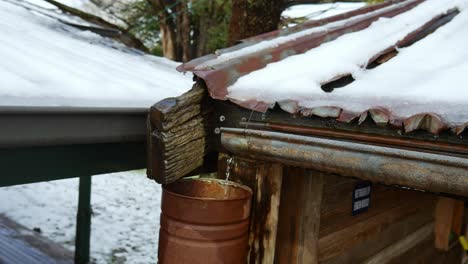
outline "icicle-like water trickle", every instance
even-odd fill
[[[228,196],[229,187],[227,187],[229,184],[229,180],[231,169],[231,167],[234,161],[234,159],[233,157],[229,157],[227,160],[226,173],[226,179],[225,177],[224,184],[226,185],[225,190],[225,197],[229,197]]]
[[[225,181],[226,185],[229,180],[231,168],[232,165],[234,160],[233,157],[229,157],[227,160],[226,175]]]

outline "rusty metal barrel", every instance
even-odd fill
[[[248,248],[248,233],[252,191],[248,187],[231,182],[212,179],[184,179],[168,185],[163,186],[162,203],[158,255],[159,264],[170,264],[175,263],[179,264],[188,263],[194,264],[201,263],[205,264],[218,263],[246,263]]]

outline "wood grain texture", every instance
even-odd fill
[[[320,226],[320,210],[322,202],[322,196],[323,184],[325,175],[321,172],[308,170],[305,175],[306,179],[304,186],[304,193],[302,201],[303,205],[301,221],[302,232],[300,233],[301,237],[299,246],[298,263],[318,263],[318,241]]]
[[[204,111],[203,102],[207,98],[205,89],[196,84],[190,91],[176,98],[168,98],[161,101],[152,106],[148,115],[147,130],[148,157],[147,174],[150,178],[154,179],[159,183],[166,184],[188,175],[189,173],[202,166],[204,162],[204,157],[208,154],[209,136],[211,132],[208,111]]]
[[[275,257],[275,253],[277,234],[279,207],[281,197],[281,193],[283,174],[283,165],[249,160],[237,157],[233,157],[231,164],[226,164],[228,158],[225,156],[220,158],[218,169],[218,177],[223,179],[226,178],[226,169],[230,171],[229,180],[249,186],[253,191],[252,203],[251,220],[249,232],[249,248],[248,263],[273,263]]]
[[[434,243],[436,248],[443,251],[449,251],[449,245],[450,233],[451,233],[455,207],[456,201],[455,199],[444,197],[439,197],[436,205],[435,214],[435,230],[434,228],[435,238]]]
[[[370,218],[321,238],[319,241],[319,260],[324,261],[340,255],[358,245],[370,239],[386,229],[390,226],[406,218],[410,215],[414,213],[417,209],[412,206],[400,206],[389,210],[374,217]]]
[[[282,196],[280,208],[280,219],[278,225],[278,234],[276,252],[275,263],[318,263],[318,235],[320,227],[320,206],[321,206],[324,177],[323,173],[312,171],[308,171],[298,168],[289,167],[285,169],[283,180]]]
[[[462,228],[464,216],[464,202],[462,201],[456,200],[454,206],[454,210],[452,222],[452,231],[459,236],[462,235]]]
[[[354,186],[360,181],[333,175],[326,175],[321,208],[321,214],[319,238],[319,262],[324,263],[358,263],[362,261],[414,231],[423,225],[433,220],[433,210],[435,203],[435,196],[431,194],[376,184],[372,186],[370,207],[368,211],[354,216],[351,214],[352,208],[351,202]]]
[[[332,175],[326,175],[322,205],[321,210],[321,219],[320,238],[328,235],[340,229],[357,223],[373,217],[390,209],[408,202],[418,200],[431,200],[435,197],[428,193],[417,192],[389,186],[374,184],[372,188],[370,208],[367,212],[353,216],[351,213],[352,209],[352,193],[355,185],[361,181],[354,179]]]
[[[401,255],[418,244],[427,239],[433,234],[434,222],[432,222],[425,225],[406,237],[379,252],[379,253],[375,255],[363,262],[363,264],[382,264],[389,263],[392,259],[397,257]]]
[[[399,264],[403,263],[420,264],[457,264],[461,263],[461,255],[462,250],[458,244],[448,252],[443,252],[438,250],[434,248],[434,235],[432,234],[431,236],[420,243],[414,247],[402,254],[394,257],[388,264]]]
[[[280,206],[279,211],[279,219],[278,224],[275,263],[298,263],[298,251],[302,229],[300,223],[302,208],[302,204],[297,201],[302,201],[303,192],[298,191],[298,186],[303,186],[305,179],[305,170],[300,168],[292,167],[285,167],[284,171]]]
[[[383,231],[374,234],[364,241],[352,247],[339,255],[321,263],[324,264],[338,264],[357,263],[361,263],[366,259],[377,253],[385,248],[402,239],[424,225],[434,220],[432,210],[428,209],[429,210],[421,210],[414,213],[402,220],[396,223],[391,225]]]

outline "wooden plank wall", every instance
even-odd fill
[[[219,159],[218,170],[218,178],[222,179],[226,179],[226,172],[229,168],[229,180],[245,185],[251,188],[253,192],[250,227],[249,230],[249,250],[247,263],[262,263],[269,264],[273,263],[275,256],[275,245],[276,245],[279,209],[283,170],[283,166],[279,164],[244,159],[236,157],[232,159],[229,165],[227,163],[227,157],[223,156]]]
[[[359,180],[310,170],[257,161],[235,157],[230,167],[230,180],[250,186],[254,192],[254,197],[250,231],[250,250],[248,263],[321,263],[325,264],[358,263],[461,263],[461,249],[457,246],[452,248],[447,252],[437,250],[434,245],[435,235],[434,231],[438,221],[435,216],[436,204],[441,198],[433,194],[377,184],[372,184],[371,205],[367,212],[352,216],[352,192]],[[226,155],[219,160],[218,168],[219,178],[226,178]]]
[[[319,235],[319,261],[323,263],[359,263],[393,243],[403,238],[420,227],[432,221],[435,199],[434,195],[374,184],[372,189],[370,210],[355,216],[351,216],[352,206],[351,198],[353,189],[358,180],[330,175],[325,179],[321,212],[321,224]]]
[[[283,185],[276,250],[276,263],[324,263],[328,264],[349,263],[460,263],[461,251],[458,247],[444,253],[436,250],[434,246],[434,215],[437,196],[427,193],[376,184],[372,186],[371,205],[369,211],[352,217],[352,192],[355,185],[359,181],[355,179],[292,168],[286,168],[283,177]],[[315,208],[308,208],[307,211],[320,210],[320,220],[311,218],[301,211],[308,204]],[[301,194],[302,189],[307,190],[307,183],[312,181],[316,183],[314,193]],[[304,246],[304,241],[308,241],[308,252],[316,250],[316,258],[300,252]],[[306,228],[312,225],[318,225],[318,233]],[[316,239],[316,248],[310,249],[314,239]],[[304,197],[308,199],[318,199],[315,201],[304,201]],[[317,210],[317,201],[321,202]],[[322,186],[320,191],[316,186]],[[322,178],[323,182],[319,183]]]

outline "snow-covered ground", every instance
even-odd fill
[[[98,263],[132,263],[139,264],[156,263],[159,226],[160,203],[161,189],[160,185],[146,178],[144,170],[94,176],[92,187],[92,208],[91,257]],[[40,228],[43,235],[73,251],[74,243],[77,205],[78,199],[78,179],[68,179],[56,181],[0,188],[0,214],[4,214],[30,229]]]
[[[2,80],[0,87],[0,106],[87,106],[104,107],[109,106],[146,108],[163,98],[179,95],[192,87],[191,76],[184,76],[175,70],[177,63],[158,57],[146,55],[126,47],[121,44],[86,31],[82,31],[62,23],[71,19],[73,23],[88,24],[80,19],[68,16],[40,0],[0,0],[0,76]],[[145,172],[141,170],[93,177],[92,194],[93,215],[92,220],[91,257],[98,263],[156,263],[161,191],[160,186],[146,178]],[[64,180],[0,188],[0,212],[30,229],[39,228],[43,235],[73,251],[74,244],[78,190],[78,179]],[[85,1],[71,0],[60,0],[77,8]]]

